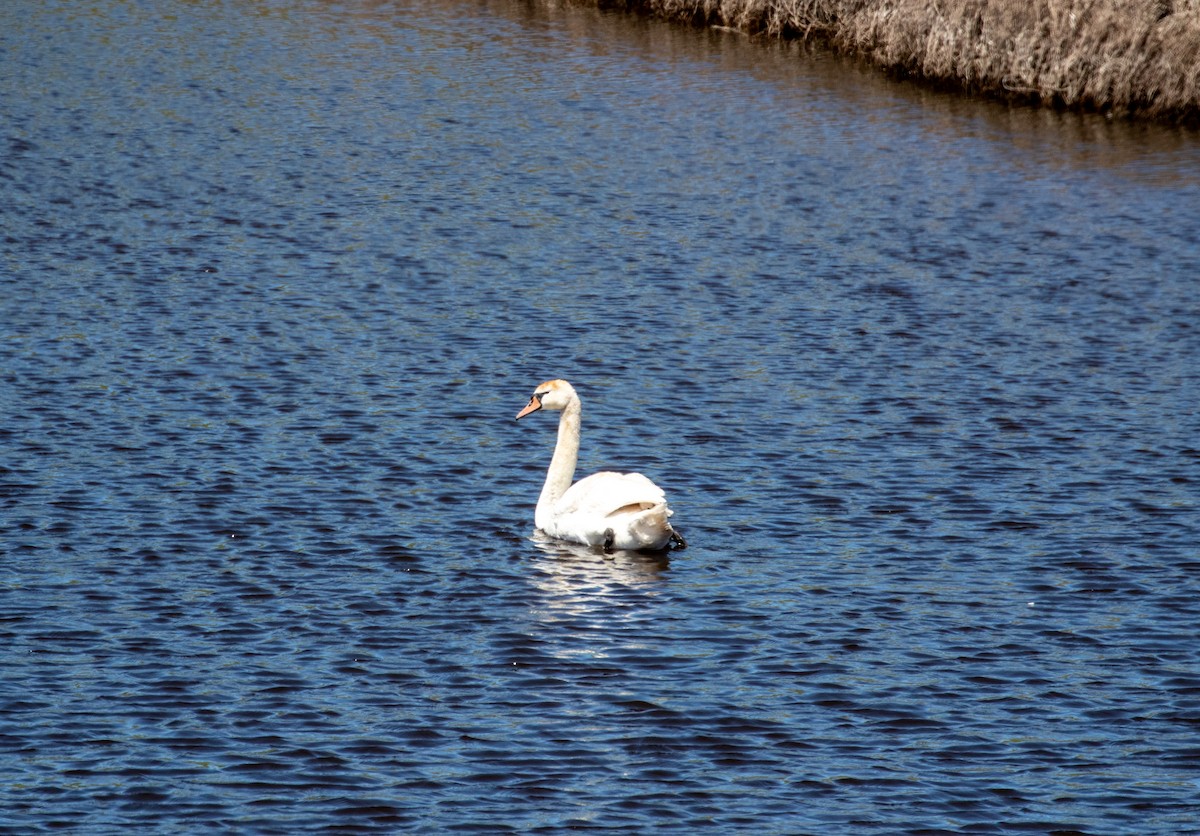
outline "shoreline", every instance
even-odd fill
[[[1200,0],[583,0],[587,5],[639,13],[693,25],[723,27],[754,35],[820,42],[840,53],[859,57],[893,75],[968,94],[1075,111],[1096,112],[1111,117],[1200,127]]]

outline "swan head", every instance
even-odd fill
[[[565,380],[558,379],[545,382],[537,386],[528,404],[516,416],[517,420],[533,412],[543,409],[558,411],[565,409],[573,400],[577,401],[578,397],[572,386]]]

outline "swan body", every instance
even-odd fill
[[[673,513],[668,507],[663,490],[641,473],[599,472],[572,484],[579,448],[581,421],[581,401],[572,386],[565,380],[551,380],[539,385],[525,408],[516,416],[517,420],[537,410],[561,411],[557,442],[535,512],[535,525],[546,534],[557,539],[613,550],[658,550],[686,545],[667,520]]]

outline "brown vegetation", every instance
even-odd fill
[[[839,50],[862,55],[891,71],[975,92],[1114,114],[1200,124],[1200,0],[599,0],[598,5],[640,10],[665,17],[708,25],[720,25],[773,36],[819,38]]]

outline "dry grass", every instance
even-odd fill
[[[776,36],[821,38],[842,51],[857,53],[896,73],[986,94],[1127,116],[1200,124],[1200,0],[615,0],[598,4],[636,9],[670,18]]]

